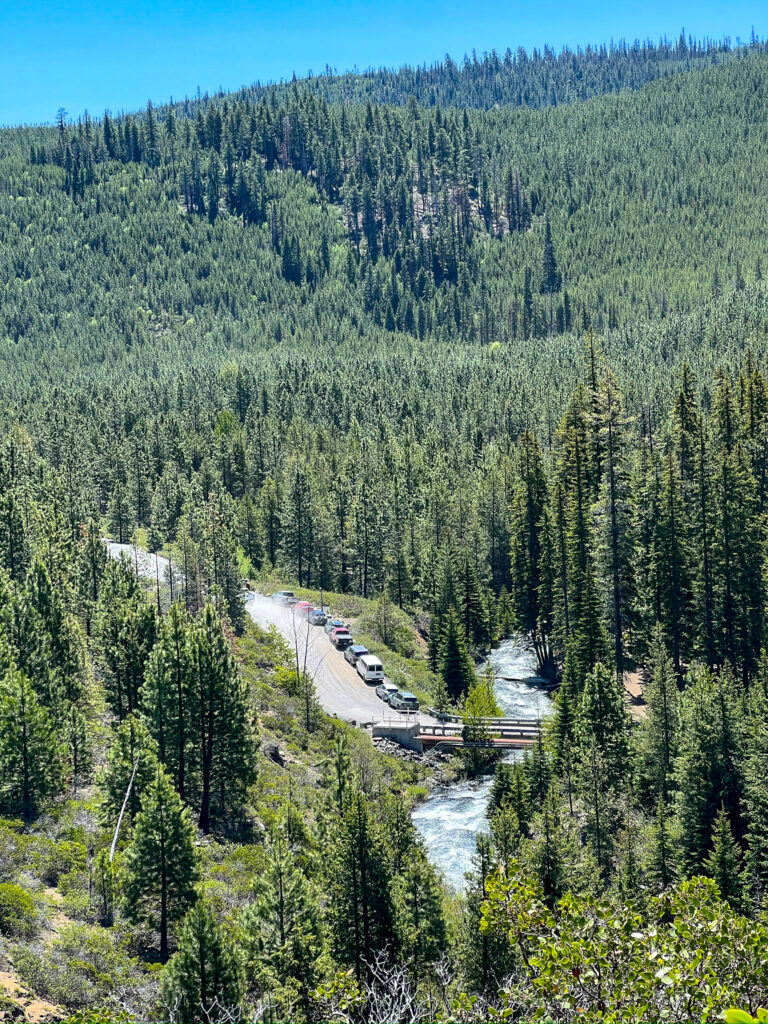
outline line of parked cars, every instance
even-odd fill
[[[325,613],[323,609],[315,608],[311,602],[299,600],[291,590],[280,590],[273,594],[273,599],[284,605],[295,608],[298,613],[305,616],[310,624],[323,627],[331,642],[344,656],[348,663],[354,667],[363,681],[371,684],[378,683],[375,692],[380,699],[399,712],[419,711],[419,703],[417,697],[409,691],[401,691],[397,686],[386,679],[383,665],[377,656],[369,652],[365,646],[355,642],[347,624],[340,619]]]

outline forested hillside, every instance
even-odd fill
[[[61,1017],[76,1011],[136,1020],[481,1020],[496,1012],[517,1019],[709,1020],[735,1003],[752,1012],[766,1004],[768,650],[765,624],[768,572],[767,181],[768,57],[758,40],[743,48],[681,40],[677,44],[492,57],[427,69],[315,78],[98,118],[59,113],[58,124],[0,131],[0,673],[0,848],[0,951],[19,981]],[[511,632],[527,637],[557,698],[543,738],[521,762],[500,762],[465,895],[447,893],[408,817],[434,767],[377,753],[366,736],[323,715],[296,652],[246,622],[242,580],[371,599],[397,617],[399,636],[378,639],[414,664],[433,704],[470,716],[482,693],[472,660]],[[104,536],[168,555],[184,581],[171,610],[105,553]],[[639,715],[627,714],[625,682],[640,677],[646,689]]]

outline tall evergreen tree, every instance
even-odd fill
[[[0,684],[0,760],[4,766],[0,783],[0,801],[6,812],[12,815],[19,813],[28,822],[39,813],[46,801],[62,792],[64,785],[64,752],[50,713],[39,701],[28,678],[11,662]]]
[[[467,650],[463,631],[455,611],[452,606],[444,618],[440,667],[440,676],[451,700],[455,702],[468,694],[475,680],[475,673],[470,654]]]
[[[144,712],[150,732],[157,745],[158,757],[170,774],[182,800],[186,795],[187,771],[194,773],[199,766],[199,753],[194,743],[199,723],[194,713],[196,692],[193,683],[193,669],[191,644],[192,624],[181,603],[175,603],[170,609],[161,626],[159,637],[148,662],[143,693]]]
[[[381,829],[374,821],[363,793],[356,789],[350,793],[343,813],[332,835],[328,851],[327,889],[332,927],[331,939],[335,954],[341,962],[353,966],[358,979],[364,977],[376,952],[384,949],[393,940],[393,912],[390,890],[390,873]]]
[[[203,900],[198,900],[185,917],[180,931],[177,949],[164,971],[162,982],[163,999],[169,1010],[170,1019],[188,1024],[207,1024],[212,1020],[240,1014],[244,989],[241,965],[231,941],[218,922],[212,908]]]
[[[136,818],[132,840],[125,854],[123,873],[123,892],[126,912],[132,921],[144,923],[159,933],[161,961],[167,961],[170,949],[171,929],[182,920],[195,901],[195,885],[199,872],[195,844],[195,833],[188,808],[184,807],[168,775],[158,767],[155,778],[146,791]]]
[[[253,732],[244,691],[229,644],[214,606],[208,602],[195,624],[190,641],[190,654],[194,702],[196,765],[194,800],[199,806],[199,827],[206,832],[210,829],[212,812],[221,816],[240,810],[246,792],[255,777],[255,753]]]

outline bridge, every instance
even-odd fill
[[[421,724],[419,728],[419,737],[423,749],[430,749],[439,744],[442,748],[459,747],[487,747],[503,749],[524,749],[533,745],[540,734],[540,723],[535,720],[489,719],[477,724],[480,726],[467,728],[462,722],[445,722],[438,725]]]
[[[464,748],[524,749],[534,746],[541,729],[540,721],[532,719],[513,719],[495,718],[481,719],[468,728],[461,717],[454,715],[441,715],[442,721],[420,721],[415,717],[412,723],[382,721],[371,725],[372,736],[389,738],[408,748],[422,752],[439,746],[441,750]],[[437,714],[430,709],[431,715]]]

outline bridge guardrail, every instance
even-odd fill
[[[494,718],[488,717],[475,720],[482,725],[494,726],[498,725],[521,726],[531,725],[539,727],[539,719],[516,719],[501,717]],[[465,724],[463,716],[446,712],[442,712],[431,708],[427,708],[426,713],[439,720],[448,723]]]
[[[495,738],[534,738],[539,734],[540,730],[537,723],[529,723],[524,725],[497,727],[489,730]],[[445,724],[441,725],[421,724],[419,730],[419,736],[451,737],[455,736],[460,737],[464,729],[451,725]]]

